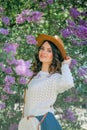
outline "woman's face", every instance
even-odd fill
[[[42,63],[46,63],[51,64],[52,62],[53,56],[52,49],[49,43],[47,41],[43,43],[39,51],[39,59]]]

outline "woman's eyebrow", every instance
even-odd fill
[[[49,46],[47,49],[51,49]],[[41,46],[44,47],[45,49],[45,46]]]

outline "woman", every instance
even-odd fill
[[[39,48],[38,53],[36,57],[36,63],[34,69],[34,74],[35,74],[28,84],[28,88],[26,91],[26,98],[24,112],[24,116],[28,116],[34,115],[40,122],[41,120],[41,130],[62,130],[62,129],[59,123],[56,119],[54,115],[54,110],[53,106],[56,100],[58,93],[61,93],[69,89],[74,86],[72,75],[70,71],[69,66],[71,62],[71,58],[66,56],[66,52],[62,41],[58,36],[53,37],[49,35],[41,34],[37,39],[37,45]],[[43,117],[43,121],[42,119]]]

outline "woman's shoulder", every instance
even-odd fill
[[[53,73],[51,77],[54,78],[60,78],[61,76],[61,74],[57,72]]]

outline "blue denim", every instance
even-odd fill
[[[41,130],[62,130],[62,129],[59,123],[52,113],[50,112],[48,112],[46,117],[42,123],[41,126]],[[44,116],[36,116],[36,118],[40,121],[43,117]]]

